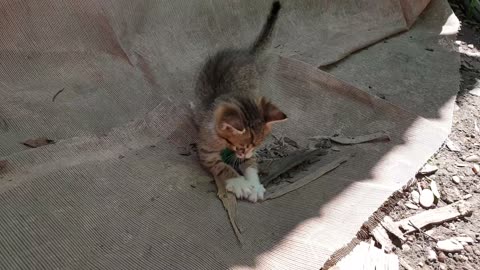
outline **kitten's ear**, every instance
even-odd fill
[[[226,104],[222,104],[216,109],[215,113],[216,129],[222,132],[227,132],[234,135],[237,135],[245,133],[245,129],[243,121],[239,111],[236,107]]]
[[[264,119],[267,125],[271,125],[271,124],[287,120],[287,116],[275,105],[262,96],[259,101],[260,106],[262,109],[264,115]]]

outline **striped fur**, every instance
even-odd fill
[[[211,172],[217,181],[224,181],[228,190],[233,192],[239,197],[245,197],[253,202],[262,198],[264,189],[259,182],[258,176],[251,172],[256,172],[256,163],[254,157],[254,149],[263,142],[266,136],[270,133],[272,124],[286,119],[286,115],[265,98],[258,96],[258,91],[260,76],[257,60],[270,41],[280,7],[279,1],[273,3],[269,16],[261,32],[253,44],[248,49],[232,49],[222,50],[206,61],[199,75],[196,87],[195,119],[199,129],[200,140],[199,145],[199,158],[202,165]],[[237,155],[233,163],[238,163],[243,176],[238,174],[234,168],[221,160],[220,152],[226,148],[230,149]],[[248,182],[242,182],[243,177],[249,176],[243,180]],[[248,167],[250,173],[246,173]]]

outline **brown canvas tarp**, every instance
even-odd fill
[[[9,162],[0,175],[0,269],[215,269],[238,268],[278,269],[318,269],[334,251],[350,241],[364,221],[392,192],[407,182],[444,141],[450,129],[453,100],[458,88],[458,60],[449,37],[441,34],[442,27],[452,13],[445,0],[423,1],[403,0],[371,1],[284,1],[271,52],[279,58],[270,77],[264,79],[264,91],[289,115],[289,121],[278,126],[274,134],[291,138],[305,146],[308,137],[339,133],[351,136],[386,130],[391,136],[392,141],[351,147],[358,154],[339,168],[303,188],[277,199],[257,204],[239,202],[237,214],[246,244],[242,248],[237,243],[221,203],[209,189],[210,176],[201,169],[193,156],[180,156],[176,148],[195,139],[185,128],[195,75],[201,62],[221,47],[247,45],[259,30],[270,5],[270,1],[108,1],[104,0],[74,1],[14,1],[0,0],[0,158]],[[28,150],[21,142],[38,136],[53,139],[57,143]],[[355,51],[406,30],[411,26],[411,30],[351,55]],[[328,154],[317,166],[343,153]]]

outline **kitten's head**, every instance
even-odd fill
[[[229,149],[235,152],[236,156],[241,159],[253,157],[255,148],[261,144],[270,133],[273,124],[287,119],[287,116],[269,101],[262,97],[257,100],[249,98],[239,98],[238,97],[224,101],[217,106],[215,112],[215,117],[216,131],[218,136],[226,141]]]

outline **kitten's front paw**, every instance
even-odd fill
[[[266,190],[262,184],[261,185],[260,180],[258,174],[258,170],[255,168],[247,168],[245,174],[246,180],[250,183],[252,191],[248,198],[248,200],[252,202],[256,202],[259,200],[263,200],[264,198],[264,194]]]
[[[256,202],[259,200],[263,200],[264,198],[264,194],[266,190],[262,184],[258,183],[259,184],[253,184],[252,189],[252,191],[248,198],[248,200],[255,203]]]
[[[237,198],[240,199],[248,198],[251,196],[253,187],[243,176],[239,176],[239,177],[228,179],[226,182],[226,187],[227,191],[234,193]]]

